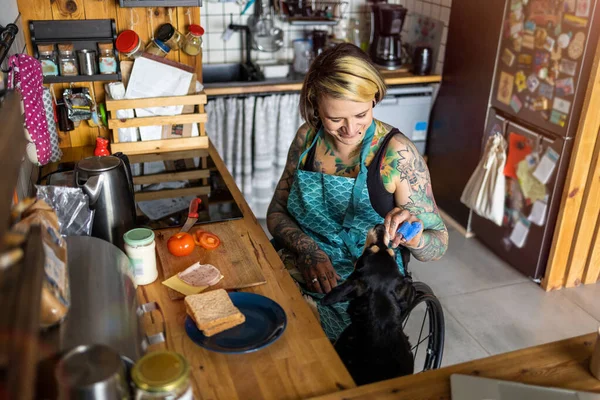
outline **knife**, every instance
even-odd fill
[[[188,214],[188,217],[184,225],[181,229],[180,232],[188,232],[198,219],[198,209],[201,202],[201,198],[194,198],[190,203]]]

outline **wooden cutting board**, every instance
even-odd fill
[[[163,272],[163,279],[165,280],[182,271],[196,262],[213,265],[219,269],[224,277],[218,284],[210,287],[207,291],[222,288],[227,290],[240,289],[260,285],[266,283],[260,266],[254,254],[255,248],[248,235],[240,229],[244,226],[232,221],[192,227],[189,233],[193,234],[196,230],[201,229],[217,235],[221,240],[220,246],[214,250],[206,250],[199,246],[188,256],[178,257],[172,255],[167,248],[167,242],[169,238],[180,230],[180,228],[173,228],[156,231],[156,246],[157,252]],[[185,295],[168,288],[169,296],[172,300],[182,299]]]

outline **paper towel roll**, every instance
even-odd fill
[[[592,374],[593,375],[598,379],[600,380],[600,329],[599,327],[597,337],[595,345],[593,351],[590,363],[590,370]]]

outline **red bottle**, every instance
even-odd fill
[[[94,155],[97,156],[106,156],[110,155],[110,151],[108,149],[109,140],[102,137],[97,137],[96,142],[96,146],[94,151]]]

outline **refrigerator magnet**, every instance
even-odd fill
[[[533,59],[533,57],[529,54],[519,54],[517,60],[518,58],[518,64],[520,68],[527,69],[531,66]]]
[[[544,48],[544,46],[546,42],[547,33],[546,29],[542,28],[536,28],[534,34],[534,44],[536,48],[540,49]]]
[[[503,54],[501,58],[504,63],[509,67],[512,67],[516,58],[514,53],[513,53],[507,48],[505,48],[503,52]]]
[[[518,93],[520,93],[527,88],[526,79],[527,79],[525,74],[523,70],[519,71],[515,74],[515,86],[517,90]]]
[[[577,0],[575,15],[578,17],[588,17],[589,15],[590,9],[590,5],[591,1],[589,0]]]
[[[540,114],[545,121],[548,121],[550,117],[547,111],[541,111]]]
[[[543,46],[543,48],[550,52],[552,52],[554,48],[555,43],[555,39],[549,36],[547,38],[546,36],[545,42]]]
[[[532,74],[527,78],[527,79],[526,83],[529,91],[533,93],[534,92],[535,92],[538,87],[540,83],[540,82],[536,75]]]
[[[574,82],[572,77],[568,77],[570,78],[567,78],[556,80],[556,95],[560,96],[561,97],[572,95],[574,92]]]
[[[576,8],[576,0],[564,0],[564,5],[563,9],[565,13],[574,13]]]
[[[559,67],[559,71],[564,74],[568,75],[573,76],[575,75],[577,66],[577,62],[575,61],[570,60],[566,59],[562,59],[560,62]]]
[[[525,33],[524,33],[522,41],[522,47],[528,49],[533,50],[534,48],[534,37],[532,33],[527,32]]]
[[[533,110],[537,112],[538,111],[543,111],[548,109],[549,107],[549,100],[545,97],[539,96],[541,97],[536,98],[533,103]]]
[[[588,23],[588,19],[586,18],[578,17],[574,15],[570,14],[565,14],[563,19],[563,23],[564,22],[569,25],[576,28],[586,28]]]
[[[525,22],[524,26],[524,30],[527,32],[532,33],[535,31],[536,27],[536,25],[534,21],[529,20]]]
[[[570,110],[571,102],[561,98],[557,97],[555,97],[553,103],[553,109],[565,114],[568,114]]]
[[[513,39],[513,50],[518,53],[521,52],[522,48],[522,36],[518,36],[518,37]]]
[[[548,68],[546,67],[544,67],[538,70],[538,77],[543,80],[547,79],[548,75]]]
[[[531,223],[526,219],[521,216],[513,229],[509,238],[514,245],[519,248],[523,248],[526,242],[529,231],[530,225]]]
[[[538,226],[542,226],[545,224],[547,209],[547,202],[540,200],[534,202],[532,209],[528,218],[529,221]]]
[[[560,156],[555,150],[551,148],[547,148],[547,149],[535,170],[532,175],[537,179],[543,184],[547,184],[555,168]]]
[[[558,111],[554,110],[552,110],[552,112],[550,116],[550,122],[561,127],[564,127],[566,123],[567,115]]]
[[[558,36],[557,41],[558,47],[562,49],[566,49],[568,46],[570,42],[572,34],[563,33]]]
[[[516,94],[513,94],[513,95],[510,102],[510,106],[516,114],[517,113],[521,110],[521,109],[523,105],[522,101],[518,98]]]
[[[577,32],[574,36],[571,42],[568,47],[567,53],[570,58],[574,60],[578,59],[582,56],[585,46],[585,41],[586,35],[582,32]]]
[[[541,83],[538,90],[539,95],[544,97],[548,99],[552,99],[554,91],[554,87],[550,85],[547,83]]]
[[[510,104],[511,97],[512,93],[514,80],[514,76],[506,72],[502,71],[500,77],[497,95],[497,100],[502,103],[508,105]]]
[[[539,69],[548,65],[550,60],[550,54],[544,51],[536,51],[535,54],[534,62],[535,68],[538,72],[540,70]]]

